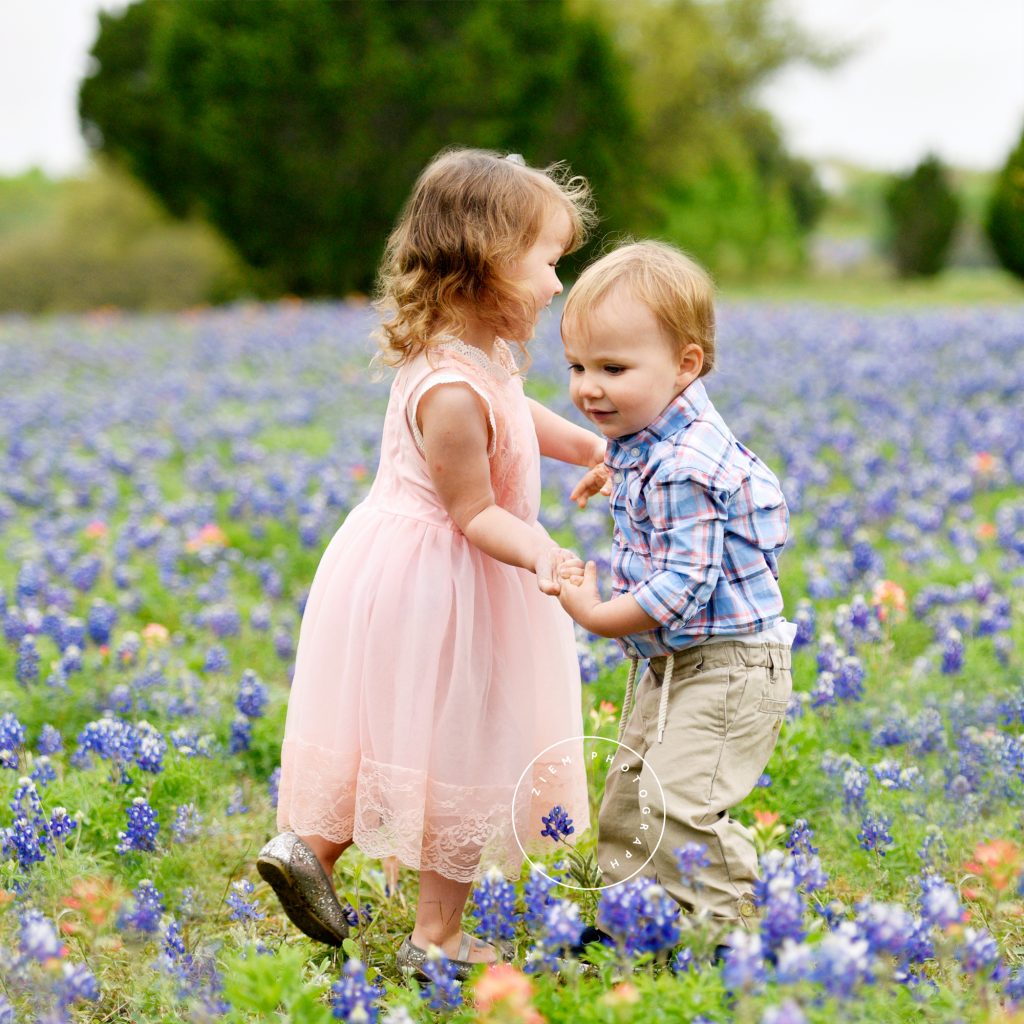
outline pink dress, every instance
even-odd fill
[[[478,350],[454,340],[398,369],[385,416],[379,470],[368,497],[351,511],[323,554],[303,614],[283,745],[278,811],[279,829],[354,843],[370,857],[397,856],[406,866],[466,882],[495,865],[509,878],[518,878],[524,854],[554,847],[541,834],[541,817],[560,804],[575,821],[577,836],[590,824],[583,758],[580,678],[572,623],[555,598],[541,594],[533,573],[498,562],[472,545],[448,516],[430,481],[415,420],[418,401],[429,388],[452,380],[468,383],[481,399],[489,420],[491,481],[498,505],[536,527],[540,496],[539,449],[529,408],[508,347],[499,340],[494,363]]]

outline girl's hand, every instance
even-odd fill
[[[575,553],[567,549],[552,547],[543,553],[537,561],[535,569],[538,580],[538,585],[542,592],[548,595],[555,596],[559,594],[562,588],[562,581],[573,577],[582,578],[583,562]]]
[[[597,570],[595,561],[588,561],[581,576],[575,576],[562,586],[558,595],[561,605],[572,618],[585,628],[589,629],[590,616],[594,609],[602,603],[597,584]]]
[[[611,495],[611,473],[607,466],[602,462],[591,467],[574,488],[570,495],[570,499],[576,502],[580,508],[584,508],[590,498],[599,493],[606,495]]]

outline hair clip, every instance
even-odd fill
[[[522,155],[518,153],[509,153],[503,158],[512,163],[526,167],[525,161]]]

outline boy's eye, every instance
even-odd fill
[[[616,375],[624,371],[624,367],[614,364],[604,365],[604,371],[612,375]]]

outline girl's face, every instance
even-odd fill
[[[557,207],[547,216],[536,241],[517,261],[512,272],[512,278],[518,283],[526,286],[532,296],[534,308],[534,322],[542,309],[549,305],[555,296],[561,294],[563,288],[556,271],[557,263],[564,253],[572,233],[572,225],[568,214],[563,208]]]

